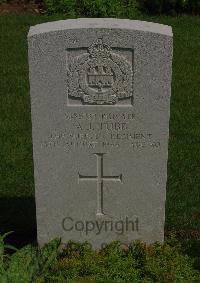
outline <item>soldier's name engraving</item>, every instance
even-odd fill
[[[86,124],[83,124],[79,122],[75,122],[77,123],[74,123],[74,127],[75,127],[80,130],[96,131],[101,130],[109,131],[113,130],[117,131],[121,131],[128,130],[128,125],[127,123],[113,122],[96,122],[94,123],[90,122]]]

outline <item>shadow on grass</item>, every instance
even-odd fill
[[[37,233],[36,232],[36,218],[35,199],[30,197],[28,198],[0,198],[0,233],[3,234],[10,231],[14,231],[6,239],[6,241],[15,246],[19,248],[27,244],[36,242]]]

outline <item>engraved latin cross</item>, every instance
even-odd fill
[[[95,156],[96,154],[97,160],[97,172],[96,176],[84,176],[79,173],[78,174],[78,181],[96,181],[97,183],[97,215],[99,216],[104,215],[103,208],[103,190],[104,182],[107,181],[121,182],[122,184],[122,174],[121,174],[117,176],[104,176],[103,173],[103,157],[105,153],[94,153]]]

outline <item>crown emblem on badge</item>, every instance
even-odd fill
[[[111,51],[111,49],[107,44],[103,43],[102,39],[100,38],[92,44],[88,49],[88,51],[92,58],[93,57],[99,57],[99,56],[103,58],[109,57],[109,55]]]
[[[74,58],[71,63],[67,72],[68,80],[68,96],[72,98],[80,98],[83,104],[103,105],[116,104],[118,100],[124,99],[132,96],[132,77],[133,77],[131,64],[122,56],[115,53],[108,44],[104,43],[102,39],[100,37],[88,47],[88,52]]]

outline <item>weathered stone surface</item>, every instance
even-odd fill
[[[168,135],[169,121],[172,49],[172,33],[170,27],[158,24],[137,21],[110,19],[76,19],[43,24],[31,28],[28,36],[29,48],[30,85],[31,95],[33,147],[37,216],[38,242],[42,244],[58,236],[65,242],[69,240],[82,241],[87,240],[95,247],[99,248],[105,243],[116,239],[126,243],[138,238],[147,242],[162,241],[164,235],[165,201],[167,170]]]

